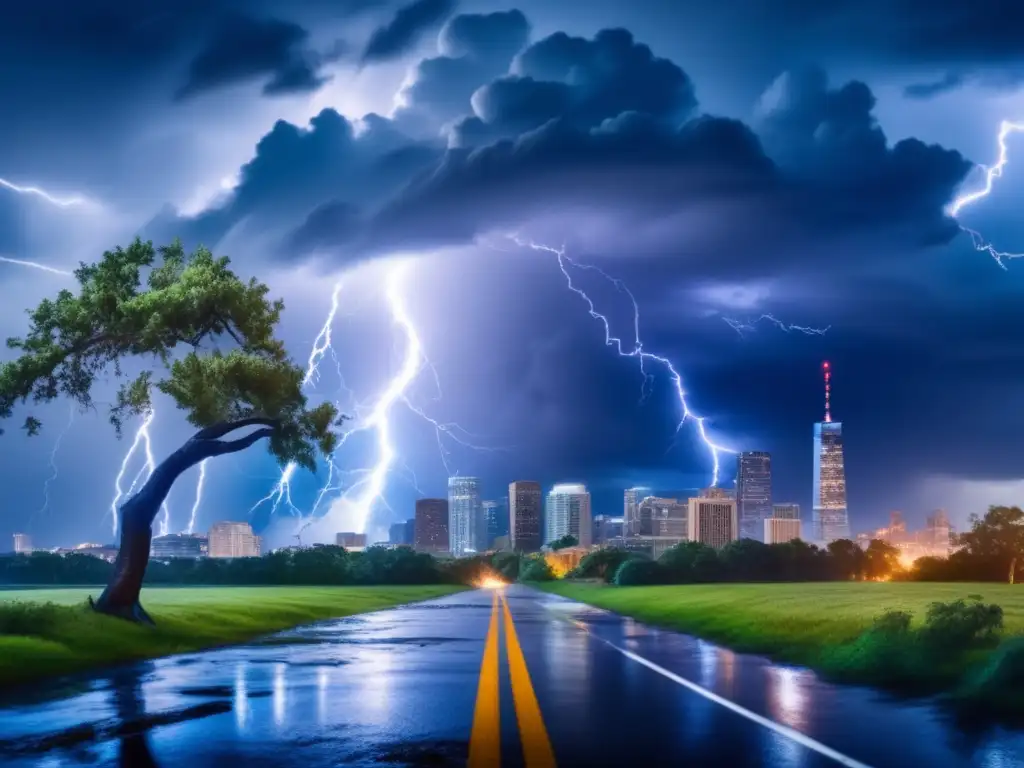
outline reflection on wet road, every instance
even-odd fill
[[[930,704],[901,704],[868,690],[827,685],[805,670],[782,667],[674,633],[660,631],[569,601],[516,586],[499,591],[477,590],[423,603],[301,628],[248,645],[157,660],[38,689],[9,692],[0,705],[0,766],[100,765],[222,767],[227,759],[246,766],[397,765],[490,765],[542,767],[587,765],[850,766],[1024,766],[1024,734],[995,729],[983,732],[961,731]]]

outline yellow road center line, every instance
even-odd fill
[[[493,598],[492,609],[481,667],[471,733],[468,766],[472,768],[497,768],[500,764],[500,717],[499,694],[499,653],[498,649],[499,627],[498,594],[495,590]]]
[[[522,650],[520,646],[507,600],[502,594],[502,602],[504,613],[506,643],[514,704],[521,737],[526,768],[556,768],[556,762],[549,738],[530,677]]]

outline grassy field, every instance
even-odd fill
[[[158,626],[146,627],[100,615],[85,606],[87,595],[99,595],[99,588],[0,590],[0,685],[22,682],[129,661],[180,653],[247,640],[265,634],[314,621],[366,612],[445,595],[461,589],[452,585],[353,587],[290,587],[156,588],[143,590],[142,603]]]
[[[1024,586],[993,584],[880,583],[868,582],[779,584],[723,584],[638,587],[615,587],[591,583],[558,582],[543,586],[547,590],[656,625],[693,634],[740,651],[766,654],[777,659],[809,666],[839,678],[884,685],[897,675],[846,652],[885,610],[912,611],[915,626],[922,625],[930,602],[946,602],[975,595],[1004,609],[1003,649],[1024,643]],[[998,662],[999,650],[977,650],[944,664],[929,665],[915,682],[941,691],[972,687],[988,661]]]

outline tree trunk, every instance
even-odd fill
[[[260,417],[255,417],[232,422],[226,422],[200,431],[158,466],[137,494],[128,500],[121,508],[121,533],[119,550],[114,565],[114,572],[110,581],[98,600],[90,602],[96,611],[133,621],[154,624],[141,605],[139,598],[150,553],[152,525],[174,482],[186,470],[208,458],[245,449],[262,438],[273,434],[273,429],[260,429],[238,440],[224,441],[216,439],[236,429],[257,424],[272,425],[275,421]]]
[[[1015,569],[1017,558],[1013,557],[1010,564],[1009,573],[1009,584],[1012,585],[1015,583]]]

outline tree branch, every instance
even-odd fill
[[[213,451],[211,455],[222,455],[242,451],[264,438],[272,437],[275,433],[274,429],[264,428],[256,431],[242,438],[230,441],[212,440],[211,450]]]
[[[217,439],[235,430],[250,426],[264,426],[276,428],[279,424],[279,419],[262,416],[254,416],[232,421],[222,422],[203,429],[196,433],[192,439],[197,441]]]

